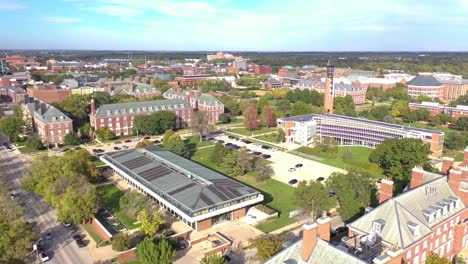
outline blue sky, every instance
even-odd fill
[[[468,0],[386,0],[281,0],[151,0],[0,0],[0,15],[3,24],[0,30],[0,49],[120,49],[143,50],[241,50],[267,51],[468,51]]]

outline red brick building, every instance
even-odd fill
[[[72,93],[71,89],[63,89],[60,87],[56,85],[46,84],[36,84],[31,88],[27,88],[27,94],[31,97],[37,98],[38,99],[44,102],[49,103],[60,102],[64,101],[67,97],[71,95]]]
[[[449,79],[435,78],[432,73],[420,73],[410,81],[406,83],[405,88],[406,92],[411,96],[415,98],[421,95],[426,95],[433,99],[437,98],[446,103],[456,100],[459,97],[468,94],[468,80],[460,79]]]
[[[126,103],[112,104],[101,105],[98,109],[95,108],[95,104],[92,99],[91,104],[90,125],[97,130],[98,128],[105,127],[111,129],[116,136],[127,135],[131,135],[135,116],[148,115],[158,111],[171,111],[175,113],[177,118],[176,121],[175,128],[182,128],[187,127],[190,122],[190,117],[192,110],[191,106],[186,102],[179,99],[175,99],[171,100],[162,100],[146,101]]]
[[[199,81],[204,80],[210,77],[213,77],[209,74],[200,74],[196,75],[184,75],[180,77],[176,77],[175,80],[176,82],[177,80],[178,85],[189,86],[193,86],[199,82]]]
[[[56,108],[35,98],[25,95],[24,98],[24,102],[22,105],[24,115],[24,119],[26,122],[30,122],[33,129],[39,136],[44,143],[50,145],[63,144],[65,136],[68,132],[73,131],[72,119],[67,116]]]
[[[427,109],[433,117],[434,116],[440,114],[445,113],[455,118],[458,118],[462,116],[468,116],[468,106],[460,105],[455,106],[457,107],[451,107],[439,104],[440,103],[429,102],[413,103],[409,102],[409,108],[412,110],[423,109]]]
[[[268,65],[254,65],[254,73],[257,74],[271,74],[272,72],[272,67]]]
[[[211,95],[201,93],[201,91],[197,90],[185,90],[179,87],[175,87],[168,90],[163,94],[164,97],[170,99],[180,99],[189,103],[192,108],[200,111],[207,112],[209,115],[210,119],[213,124],[219,122],[219,115],[224,113],[224,104],[215,97]]]
[[[27,62],[29,60],[25,57],[21,56],[8,56],[4,58],[5,62],[8,63]]]

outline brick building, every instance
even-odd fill
[[[199,81],[204,80],[210,77],[212,77],[212,75],[208,74],[200,74],[196,75],[185,75],[178,77],[175,78],[175,81],[177,81],[178,85],[188,86],[192,86],[196,85]]]
[[[406,83],[405,89],[408,94],[414,98],[420,95],[426,95],[433,99],[439,99],[444,102],[447,103],[455,100],[459,97],[467,94],[468,90],[468,80],[453,78],[449,79],[444,76],[430,73],[420,73],[410,81]]]
[[[179,99],[174,99],[170,100],[163,100],[145,101],[137,102],[101,105],[97,110],[93,99],[91,102],[90,125],[96,130],[101,127],[106,127],[112,130],[115,136],[127,135],[131,135],[135,116],[148,115],[158,111],[170,111],[174,112],[177,118],[176,121],[175,128],[182,128],[187,127],[190,122],[190,116],[192,109],[188,103]]]
[[[212,123],[218,123],[220,114],[224,113],[224,104],[215,97],[211,95],[205,94],[198,90],[185,90],[179,87],[175,87],[166,91],[163,95],[165,98],[172,99],[179,99],[188,102],[192,108],[200,111],[207,112],[209,116]]]
[[[256,65],[258,64],[254,65],[254,73],[257,74],[271,74],[272,72],[272,67],[268,65]]]
[[[62,61],[50,60],[46,62],[46,63],[48,70],[55,71],[53,72],[66,71],[70,71],[79,70],[83,64],[83,63],[75,61]]]
[[[35,132],[37,132],[43,143],[51,145],[63,144],[65,136],[68,132],[73,131],[72,119],[54,107],[35,98],[25,95],[22,107],[24,115],[24,120],[27,122],[31,122],[30,124]]]
[[[66,98],[72,94],[71,89],[67,89],[67,88],[64,89],[59,86],[52,84],[35,84],[33,87],[27,88],[27,94],[31,97],[37,98],[38,99],[44,102],[49,103],[61,102],[65,100],[65,98]]]
[[[444,113],[449,115],[455,118],[458,118],[462,116],[468,116],[468,106],[462,105],[458,105],[455,107],[446,106],[435,102],[430,102],[412,103],[410,102],[408,107],[412,110],[423,109],[427,109],[430,113],[433,116]]]
[[[0,103],[16,103],[22,100],[26,94],[25,90],[19,87],[13,86],[2,86],[0,83]]]

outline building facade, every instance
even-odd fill
[[[433,116],[444,113],[450,115],[451,117],[458,118],[462,116],[468,116],[468,106],[462,105],[458,105],[455,107],[446,106],[435,102],[431,102],[411,103],[410,101],[409,106],[410,110],[427,109],[432,116]]]
[[[185,90],[179,87],[175,87],[166,91],[163,95],[165,98],[172,99],[179,99],[188,102],[193,109],[201,111],[208,113],[211,123],[214,124],[219,122],[219,115],[224,113],[224,104],[215,97],[211,95],[205,94],[198,90]]]
[[[245,216],[248,207],[263,201],[263,195],[257,191],[227,177],[157,146],[152,146],[146,148],[122,151],[104,154],[100,159],[112,168],[117,175],[128,182],[131,187],[137,189],[158,202],[163,209],[171,213],[193,229],[199,231],[206,230],[217,224]]]
[[[254,65],[254,73],[257,74],[271,74],[272,70],[272,67],[268,65]]]
[[[54,107],[35,98],[25,95],[22,106],[25,122],[27,122],[27,126],[31,126],[45,144],[52,145],[64,144],[65,135],[73,130],[73,122],[69,117]]]
[[[66,89],[68,88],[63,89],[60,87],[56,85],[44,84],[36,84],[32,87],[27,89],[27,94],[31,97],[37,98],[38,99],[44,102],[48,103],[63,102],[66,98],[72,94],[71,89]]]
[[[323,137],[330,137],[335,139],[339,145],[354,145],[365,146],[374,148],[388,138],[417,138],[430,145],[431,155],[439,158],[442,154],[444,136],[443,132],[431,130],[409,127],[364,119],[350,117],[346,116],[326,114],[311,114],[299,116],[281,118],[277,120],[277,126],[285,131],[287,142],[300,144],[306,146],[314,142],[314,138],[322,142]]]
[[[457,78],[457,76],[451,77],[447,77],[447,74],[433,73],[420,73],[410,81],[406,83],[405,88],[406,92],[411,96],[415,98],[421,95],[426,95],[433,99],[438,99],[446,103],[456,100],[459,97],[467,94],[468,90],[468,80]]]
[[[196,75],[185,75],[178,77],[175,78],[175,81],[177,81],[178,85],[187,86],[193,86],[195,85],[202,80],[204,80],[210,77],[212,77],[212,75],[208,74],[200,74]]]
[[[186,128],[190,122],[190,117],[192,110],[191,106],[186,102],[179,99],[173,99],[171,100],[160,100],[148,101],[102,105],[96,110],[94,99],[91,102],[90,125],[96,130],[102,127],[110,128],[116,136],[129,135],[133,133],[133,124],[135,116],[148,115],[158,111],[172,111],[176,116],[175,128]]]

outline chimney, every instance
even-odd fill
[[[393,186],[394,182],[389,177],[385,176],[385,177],[381,182],[380,190],[379,195],[379,204],[381,204],[389,199],[391,199],[393,196]]]
[[[460,185],[461,181],[462,173],[460,170],[456,170],[452,169],[453,170],[450,170],[448,178],[448,183],[454,193],[458,196],[459,196],[460,192]]]
[[[40,103],[39,100],[34,100],[35,111],[38,111],[40,107]]]
[[[94,116],[95,114],[95,103],[94,99],[91,99],[90,103],[91,105],[91,115]]]
[[[464,151],[464,159],[463,163],[466,164],[468,164],[468,146],[467,146]]]
[[[301,256],[303,261],[307,262],[312,252],[316,245],[317,241],[317,224],[314,222],[309,222],[303,225],[303,234],[302,249]]]
[[[468,181],[468,164],[463,164],[459,169],[462,173],[462,181]]]
[[[453,167],[454,162],[454,158],[450,157],[443,157],[441,173],[444,175],[446,175],[448,174],[450,169]]]
[[[424,170],[419,166],[415,166],[412,170],[410,186],[410,189],[414,189],[414,188],[418,187],[423,184],[424,174]]]
[[[331,222],[331,218],[328,216],[326,211],[323,211],[322,216],[316,220],[316,221],[318,225],[318,233],[321,239],[325,241],[330,242],[330,236]]]
[[[40,107],[41,109],[41,115],[43,115],[46,111],[47,105],[45,103],[41,103]]]

